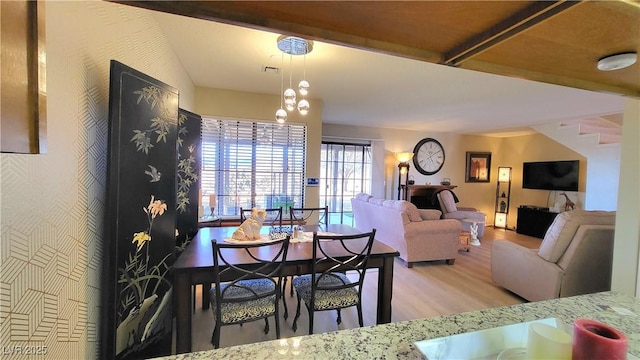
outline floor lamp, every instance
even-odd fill
[[[409,162],[414,154],[410,152],[400,152],[396,154],[396,158],[399,162],[398,166],[399,170],[398,185],[398,200],[406,200],[407,196],[407,189],[409,173],[409,169],[410,167]],[[402,183],[402,178],[404,174],[405,180],[403,185]]]

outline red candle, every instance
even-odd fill
[[[602,359],[615,360],[625,360],[627,355],[627,338],[622,332],[610,326],[595,320],[581,318],[574,321],[574,333],[572,351],[572,360]]]

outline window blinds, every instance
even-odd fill
[[[281,125],[273,123],[202,118],[202,161],[201,186],[204,199],[215,193],[217,200],[214,214],[220,216],[239,216],[239,209],[256,207],[263,208],[273,208],[282,206],[284,212],[288,214],[288,207],[303,204],[306,151],[306,125],[290,124]]]

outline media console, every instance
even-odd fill
[[[522,205],[518,207],[518,214],[516,228],[516,232],[522,234],[544,239],[546,232],[558,214],[554,212],[550,212],[548,208],[528,205]]]

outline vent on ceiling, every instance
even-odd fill
[[[275,66],[266,65],[262,65],[261,70],[263,72],[277,74],[281,73],[280,72],[280,68]]]

